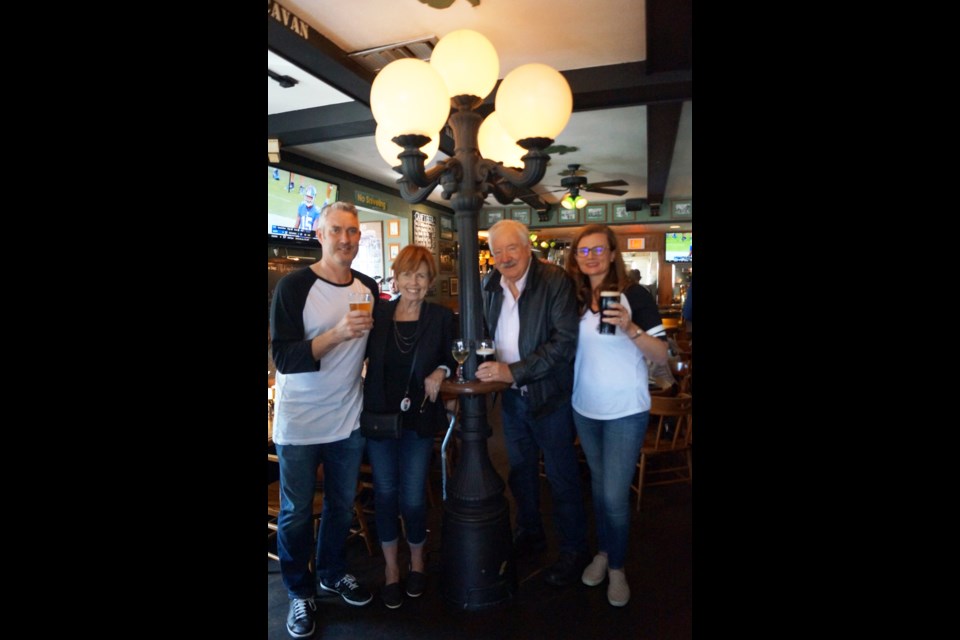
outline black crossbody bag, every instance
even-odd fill
[[[410,374],[402,403],[403,412],[390,412],[384,413],[371,411],[363,409],[360,416],[360,423],[361,433],[364,437],[374,439],[400,439],[402,431],[402,415],[410,406],[409,389],[415,367],[416,360],[419,349],[419,339],[410,368]]]

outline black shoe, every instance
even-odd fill
[[[543,552],[546,548],[546,539],[543,532],[532,532],[525,530],[517,530],[513,538],[513,544],[515,556],[519,558]]]
[[[291,599],[286,623],[286,627],[289,634],[295,638],[302,638],[310,636],[315,632],[315,622],[314,617],[316,610],[316,606],[313,598],[301,599]]]
[[[410,571],[407,576],[405,585],[405,589],[407,596],[414,598],[418,597],[423,594],[426,584],[426,576],[424,573],[416,571]]]
[[[589,564],[590,560],[586,553],[561,552],[559,557],[555,564],[548,569],[544,577],[545,581],[553,586],[564,587],[580,579],[582,573],[585,567]]]
[[[403,599],[403,593],[399,583],[400,582],[385,585],[381,591],[381,596],[385,605],[392,610],[398,608],[402,605]]]
[[[323,590],[339,594],[346,603],[356,606],[361,606],[369,603],[372,599],[372,594],[365,588],[361,586],[351,574],[344,574],[336,583],[328,584],[323,578],[319,582],[320,586]]]

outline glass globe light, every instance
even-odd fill
[[[527,152],[514,141],[503,127],[494,110],[483,121],[478,132],[478,147],[482,157],[496,161],[503,162],[504,166],[522,168],[523,164],[522,158]]]
[[[404,58],[389,63],[376,76],[371,86],[370,101],[372,113],[378,124],[398,134],[419,134],[432,137],[445,126],[450,110],[449,95],[442,77],[429,63],[413,58]]]
[[[514,141],[532,137],[556,138],[566,125],[572,112],[572,92],[565,78],[555,69],[541,63],[531,63],[516,68],[505,77],[498,90],[495,101],[495,108],[499,115],[500,122]]]
[[[462,29],[450,33],[439,40],[431,55],[430,64],[443,78],[450,98],[460,95],[472,95],[483,99],[492,91],[499,77],[499,57],[494,47],[486,37],[474,30]]]

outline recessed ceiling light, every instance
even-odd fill
[[[680,229],[680,225],[670,225],[669,228],[674,229]]]

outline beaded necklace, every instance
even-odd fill
[[[418,338],[417,332],[418,326],[418,321],[413,321],[415,325],[413,333],[409,336],[403,335],[399,329],[399,323],[395,319],[393,322],[393,327],[394,339],[399,352],[402,354],[406,354],[411,352],[415,346]]]

